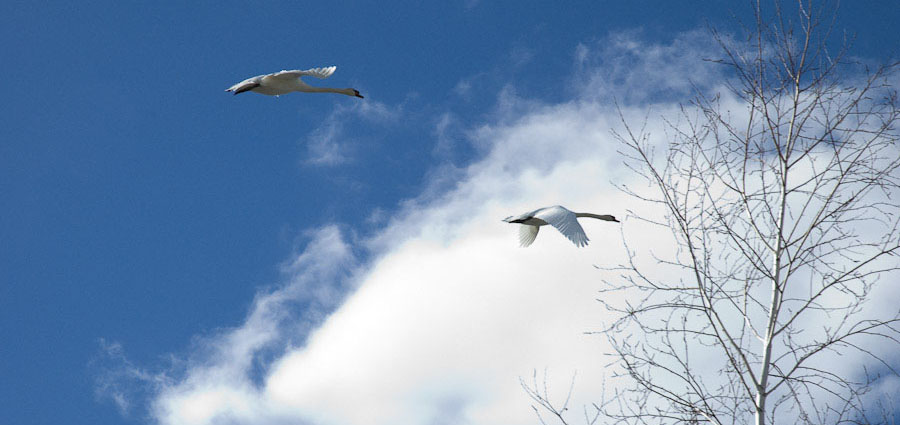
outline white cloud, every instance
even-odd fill
[[[515,46],[509,54],[509,59],[512,67],[519,68],[532,62],[535,56],[535,53],[533,49],[523,45]]]
[[[456,417],[459,423],[499,424],[530,423],[534,417],[517,379],[530,376],[534,368],[548,367],[554,380],[565,383],[577,369],[582,380],[577,385],[586,397],[596,395],[603,372],[602,341],[582,334],[598,328],[605,317],[593,298],[600,278],[592,264],[605,263],[621,255],[618,226],[599,221],[583,223],[593,242],[587,249],[577,249],[557,232],[545,231],[533,247],[521,250],[517,245],[517,227],[499,221],[504,216],[560,202],[574,209],[623,215],[625,198],[610,185],[612,157],[604,112],[596,104],[571,104],[548,106],[515,122],[479,129],[478,136],[494,146],[485,159],[469,167],[455,189],[438,197],[408,202],[382,232],[363,242],[371,251],[384,253],[356,275],[360,286],[300,347],[288,348],[272,363],[260,387],[248,378],[255,352],[278,338],[287,325],[280,314],[284,302],[308,291],[307,285],[290,286],[259,297],[245,324],[214,339],[216,354],[192,368],[186,378],[160,392],[154,409],[159,423],[186,425],[230,421],[243,424],[263,424],[275,417],[292,417],[320,424],[420,424]],[[347,251],[336,227],[320,233],[292,268],[300,282],[330,279],[325,271],[340,268]]]
[[[439,116],[435,125],[434,135],[436,139],[435,146],[432,151],[433,155],[446,158],[451,157],[455,147],[459,142],[461,132],[459,128],[460,124],[455,115],[449,112],[445,112]]]
[[[650,44],[640,41],[640,34],[636,31],[628,31],[612,35],[598,42],[590,44],[579,44],[574,51],[572,90],[578,97],[608,102],[615,98],[627,104],[640,105],[676,101],[685,102],[692,97],[695,87],[704,90],[710,89],[723,82],[722,78],[727,68],[709,63],[706,59],[719,59],[722,55],[720,47],[703,29],[680,34],[667,44]]]
[[[628,120],[639,123],[648,115],[643,105],[656,102],[647,126],[653,137],[664,138],[663,122],[654,116],[675,114],[678,105],[660,101],[657,90],[686,90],[688,77],[714,78],[693,65],[702,54],[686,41],[667,46],[643,46],[624,38],[615,40],[612,53],[623,55],[634,66],[623,68],[613,57],[591,65],[598,52],[582,45],[574,53],[580,66],[572,83],[578,94],[569,102],[549,105],[519,98],[510,86],[502,91],[492,120],[466,132],[485,155],[468,167],[450,171],[456,184],[405,202],[380,231],[354,244],[374,255],[368,264],[359,264],[342,231],[331,225],[315,232],[307,248],[285,267],[293,277],[284,287],[261,291],[243,325],[206,339],[208,353],[191,363],[182,378],[160,385],[153,402],[154,419],[165,425],[310,423],[315,424],[530,424],[536,421],[518,379],[548,368],[552,393],[564,398],[572,373],[578,372],[573,410],[602,396],[602,382],[611,378],[605,339],[584,334],[611,320],[595,300],[601,279],[616,277],[592,266],[624,263],[623,232],[633,246],[662,246],[666,238],[625,213],[639,207],[611,184],[638,184],[623,164],[608,129],[619,126],[618,115],[608,101],[608,94],[626,94],[634,106],[622,110]],[[552,229],[544,229],[530,249],[517,248],[517,227],[499,221],[505,216],[557,203],[574,210],[613,214],[624,220],[621,225],[584,219],[583,224],[592,244],[579,250]],[[396,119],[397,110],[378,104],[336,111],[332,118],[354,115],[375,120]],[[339,130],[322,144],[340,151]],[[313,306],[313,313],[296,314],[298,305]],[[640,209],[638,215],[655,215],[655,210]],[[343,300],[330,316],[321,316]],[[252,376],[261,361],[261,377]]]
[[[325,166],[334,166],[353,161],[353,150],[356,143],[354,137],[347,137],[347,124],[362,120],[371,125],[388,125],[396,122],[403,115],[403,106],[392,107],[371,99],[367,99],[363,101],[354,101],[348,106],[344,104],[339,104],[323,119],[322,123],[310,132],[305,140],[307,151],[305,162],[312,165]]]
[[[320,323],[326,312],[332,310],[348,291],[356,259],[337,227],[327,226],[309,235],[310,241],[305,250],[283,266],[286,271],[297,271],[284,286],[259,292],[243,325],[206,338],[202,343],[203,350],[187,367],[185,374],[177,383],[162,385],[153,404],[153,415],[161,424],[202,424],[217,418],[245,423],[254,417],[268,417],[265,400],[258,396],[252,373],[258,362],[265,361],[268,350],[275,350],[279,354],[295,343],[301,343],[309,330]],[[299,314],[291,313],[299,309],[303,311]]]
[[[127,359],[121,344],[107,341],[101,338],[99,342],[101,352],[91,362],[92,366],[99,372],[95,375],[95,395],[100,399],[108,399],[112,401],[123,416],[131,415],[133,409],[133,401],[147,396],[141,393],[147,390],[153,392],[157,391],[164,386],[172,383],[168,376],[162,373],[154,373],[139,367]]]
[[[311,132],[307,139],[307,158],[305,162],[316,165],[337,165],[349,161],[347,149],[342,142],[342,128],[336,117],[332,115],[323,123]]]
[[[288,286],[259,295],[244,325],[209,339],[212,354],[191,366],[184,378],[158,392],[153,411],[159,423],[184,425],[218,423],[264,424],[275,418],[294,417],[320,424],[415,424],[458,418],[457,423],[530,423],[534,417],[517,380],[547,366],[554,380],[565,383],[577,369],[582,380],[577,385],[586,397],[596,394],[604,363],[596,361],[603,351],[600,339],[587,337],[582,332],[596,329],[605,318],[593,298],[600,277],[592,265],[621,255],[617,225],[597,221],[583,223],[593,242],[587,249],[577,249],[557,232],[545,231],[533,247],[524,250],[517,247],[517,227],[499,221],[502,217],[558,202],[574,209],[624,215],[624,198],[608,181],[619,173],[609,169],[616,161],[608,132],[610,112],[592,103],[540,106],[533,102],[523,102],[533,112],[511,122],[483,126],[473,133],[488,151],[484,159],[461,171],[455,189],[408,201],[381,232],[361,242],[370,251],[382,254],[364,269],[355,270],[354,259],[337,228],[324,228],[289,268],[296,276]],[[286,306],[305,294],[328,290],[334,282],[345,287],[356,281],[360,287],[301,344],[284,346],[267,369],[262,383],[254,383],[250,371],[261,350],[277,347],[294,329]],[[513,95],[506,95],[499,108],[521,110]],[[356,271],[339,274],[348,267]]]
[[[468,79],[459,80],[454,87],[453,92],[458,96],[465,99],[470,99],[472,88],[472,78]]]
[[[598,276],[590,264],[616,253],[605,248],[604,239],[616,239],[617,228],[601,222],[584,224],[595,243],[589,249],[577,250],[560,235],[547,231],[533,249],[518,249],[516,242],[516,228],[499,221],[500,217],[561,199],[550,194],[526,201],[522,197],[531,190],[511,187],[516,183],[537,183],[564,193],[569,206],[596,210],[611,200],[602,198],[605,174],[595,161],[573,165],[543,178],[536,174],[519,181],[487,181],[477,174],[475,191],[446,198],[439,207],[410,212],[386,237],[395,237],[389,254],[372,266],[359,290],[312,335],[306,348],[292,352],[276,363],[264,392],[281,405],[312,413],[323,423],[428,423],[445,414],[439,406],[457,405],[463,423],[529,423],[532,415],[516,382],[519,376],[529,376],[533,368],[552,367],[562,382],[577,369],[584,377],[601,376],[600,365],[592,360],[602,353],[599,340],[585,337],[582,332],[596,328],[603,319],[593,299]],[[573,172],[588,177],[578,188],[569,188]],[[496,201],[495,191],[519,192],[506,201]],[[407,223],[431,224],[407,227]],[[586,381],[582,389],[591,389]]]

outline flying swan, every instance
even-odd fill
[[[521,247],[528,247],[534,242],[541,226],[550,224],[578,247],[586,246],[589,240],[576,217],[588,217],[606,221],[619,222],[613,215],[601,215],[589,213],[575,213],[561,206],[557,205],[536,210],[521,215],[508,217],[503,220],[508,223],[520,223],[519,239]]]
[[[357,90],[352,88],[337,88],[315,87],[308,85],[300,77],[309,76],[323,79],[332,75],[336,71],[336,66],[313,68],[306,70],[283,70],[279,72],[252,77],[242,81],[225,90],[231,92],[236,95],[247,91],[251,91],[262,94],[276,96],[296,91],[303,92],[313,92],[336,93],[363,98]]]

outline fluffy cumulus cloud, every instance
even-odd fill
[[[603,48],[578,46],[572,100],[550,105],[518,98],[511,89],[502,92],[494,122],[473,124],[462,133],[485,154],[464,169],[453,169],[454,185],[405,202],[380,231],[363,240],[353,241],[371,253],[371,260],[361,263],[350,248],[347,234],[334,225],[311,232],[309,245],[286,267],[293,277],[285,286],[261,292],[242,326],[208,338],[205,352],[190,362],[180,378],[158,381],[150,410],[159,425],[243,424],[391,425],[436,424],[528,424],[536,422],[528,397],[519,385],[520,378],[548,378],[551,397],[564,400],[573,374],[577,373],[571,408],[576,409],[600,398],[611,377],[606,340],[584,332],[597,330],[611,320],[596,301],[602,280],[616,275],[593,267],[623,264],[626,253],[621,241],[626,234],[631,248],[665,246],[666,237],[629,214],[658,214],[614,188],[617,183],[641,187],[616,150],[621,148],[608,131],[621,125],[612,98],[624,99],[623,113],[628,121],[643,122],[652,103],[648,132],[664,138],[664,122],[654,117],[676,114],[678,105],[665,100],[690,88],[689,77],[703,76],[705,84],[715,80],[716,71],[705,70],[702,60],[708,40],[692,50],[684,39],[667,46],[640,46],[621,38]],[[574,210],[617,215],[622,224],[582,219],[591,244],[579,250],[553,229],[543,229],[534,245],[524,250],[517,246],[517,227],[501,222],[502,217],[557,203]],[[609,54],[617,54],[637,64],[647,78],[626,78],[627,73],[599,62],[617,63]],[[663,72],[656,62],[664,62],[678,73]],[[326,150],[320,163],[332,163]],[[636,52],[650,52],[643,59]]]
[[[358,287],[300,346],[288,346],[269,362],[260,383],[250,378],[254,354],[272,342],[284,340],[294,324],[281,319],[282,302],[331,285],[294,284],[259,297],[244,326],[218,338],[214,356],[188,370],[185,379],[161,389],[154,403],[154,414],[160,423],[181,425],[221,423],[266,424],[297,420],[318,424],[529,423],[534,419],[518,380],[546,367],[564,396],[571,375],[577,371],[579,395],[594,396],[603,377],[602,340],[583,335],[600,327],[605,318],[594,299],[600,276],[593,265],[621,261],[620,225],[588,220],[583,224],[593,243],[580,250],[553,230],[544,230],[532,248],[517,248],[517,229],[499,219],[540,206],[561,203],[573,209],[625,215],[626,199],[610,182],[623,175],[608,128],[614,115],[593,103],[573,103],[540,107],[517,121],[479,128],[474,137],[493,147],[484,159],[469,167],[455,189],[435,197],[409,201],[387,227],[364,243],[379,256],[369,264],[357,267],[336,227],[320,231],[293,267],[296,282],[323,281]]]

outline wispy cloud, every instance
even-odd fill
[[[614,34],[598,42],[578,45],[575,49],[573,67],[572,90],[577,97],[607,102],[614,98],[622,102],[638,105],[645,105],[660,102],[675,102],[688,100],[696,89],[703,90],[710,89],[724,82],[726,67],[705,61],[719,58],[722,53],[716,41],[710,37],[706,31],[696,30],[680,34],[667,44],[650,44],[642,42],[638,31],[630,31]]]
[[[342,136],[343,128],[341,124],[333,114],[323,123],[309,134],[306,141],[307,147],[307,157],[306,162],[310,164],[330,166],[341,164],[349,161],[346,143]]]
[[[458,83],[454,86],[453,93],[460,97],[464,99],[470,99],[470,96],[473,84],[472,82],[473,78],[466,78],[468,79],[463,79],[457,82]]]
[[[522,45],[520,45],[513,48],[509,55],[510,62],[512,66],[516,68],[524,66],[530,63],[535,58],[535,53],[533,49]]]
[[[150,394],[154,394],[166,385],[171,384],[171,378],[164,373],[155,373],[140,367],[128,360],[121,345],[101,338],[98,342],[100,350],[92,361],[92,368],[97,372],[94,377],[95,395],[100,399],[107,399],[113,402],[124,417],[132,414],[135,401],[142,402]]]
[[[311,165],[324,166],[334,166],[353,161],[353,152],[357,139],[353,130],[357,121],[363,121],[368,125],[390,125],[396,123],[403,114],[403,105],[392,107],[371,99],[367,99],[352,104],[348,106],[340,104],[333,109],[320,125],[311,131],[304,140],[307,149],[307,153],[304,162]]]
[[[435,144],[431,154],[441,157],[451,157],[455,146],[459,143],[459,139],[463,136],[458,118],[453,114],[449,112],[445,112],[439,116],[434,128]]]

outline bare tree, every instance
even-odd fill
[[[623,121],[623,130],[614,134],[623,143],[628,165],[651,185],[651,195],[625,186],[624,191],[664,210],[664,219],[636,218],[673,236],[674,250],[656,256],[651,267],[629,246],[629,263],[617,268],[623,278],[606,282],[600,299],[619,319],[602,333],[609,338],[624,374],[634,385],[615,391],[614,402],[595,407],[615,423],[756,423],[847,423],[888,421],[887,416],[874,418],[864,396],[880,373],[897,373],[883,356],[885,343],[900,349],[900,310],[871,309],[881,276],[900,270],[900,145],[896,125],[900,117],[895,88],[891,85],[895,64],[870,68],[848,60],[844,46],[832,55],[826,47],[833,40],[834,10],[798,0],[796,15],[783,12],[775,0],[775,10],[766,16],[757,0],[754,25],[745,28],[748,38],[735,41],[713,30],[724,56],[716,62],[728,68],[733,78],[720,96],[700,92],[669,125],[668,145],[656,156],[649,134]],[[834,364],[834,360],[853,353],[865,355],[881,367],[879,373]],[[529,393],[538,406],[565,420],[536,383]],[[607,301],[624,298],[624,304]]]

